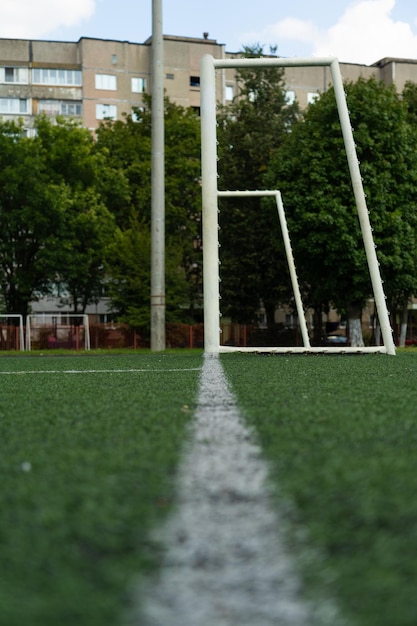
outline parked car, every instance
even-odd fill
[[[325,338],[325,345],[330,346],[339,346],[339,347],[344,345],[346,346],[348,342],[348,338],[344,335],[339,335],[333,334],[331,335],[327,335]]]

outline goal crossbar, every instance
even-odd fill
[[[204,55],[201,60],[200,84],[201,94],[201,149],[202,171],[203,267],[204,313],[205,337],[204,341],[205,353],[220,353],[219,256],[218,225],[218,202],[219,192],[218,187],[216,121],[216,86],[215,73],[216,69],[251,67],[299,67],[326,66],[330,69],[352,185],[376,307],[384,345],[371,350],[395,355],[395,349],[389,317],[370,221],[353,135],[338,58],[299,58],[285,59],[277,58],[215,59],[210,55]],[[346,352],[346,348],[334,350]],[[370,350],[362,347],[361,351]]]

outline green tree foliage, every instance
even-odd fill
[[[333,88],[329,88],[315,103],[310,105],[303,119],[294,125],[279,153],[273,159],[267,178],[270,185],[276,185],[282,190],[300,276],[308,286],[309,304],[319,309],[331,303],[341,311],[360,308],[372,292],[350,179]],[[377,251],[386,293],[391,310],[396,310],[397,306],[415,292],[417,286],[416,247],[417,135],[409,123],[406,106],[394,89],[373,78],[345,84],[350,114]]]
[[[219,188],[228,190],[265,189],[263,180],[271,159],[279,148],[297,114],[297,104],[288,105],[284,85],[284,73],[281,67],[269,68],[239,68],[238,73],[240,92],[231,105],[219,107],[218,120]],[[254,322],[261,300],[265,305],[269,322],[272,322],[275,306],[282,296],[282,274],[287,276],[276,207],[263,204],[259,197],[222,200],[220,219],[222,298],[222,312],[239,322]],[[241,54],[245,57],[254,58],[263,56],[263,48],[259,46],[245,48]]]
[[[54,267],[55,271],[50,281],[59,287],[60,292],[69,295],[62,298],[63,302],[69,302],[75,312],[84,312],[87,305],[97,301],[101,295],[105,276],[104,259],[106,248],[113,236],[115,225],[113,216],[107,207],[107,199],[106,189],[110,189],[115,180],[115,176],[102,154],[95,150],[94,139],[90,132],[73,121],[60,118],[53,125],[46,116],[40,116],[37,121],[37,136],[35,141],[41,152],[41,157],[49,174],[49,182],[62,189],[63,201],[63,209],[59,229],[56,234]],[[118,184],[112,187],[111,198],[118,198],[120,203],[126,200],[127,186],[122,175],[118,172]]]
[[[133,326],[143,329],[149,329],[150,319],[150,266],[151,240],[149,226],[146,222],[136,219],[132,219],[130,228],[124,230],[117,228],[114,238],[107,251],[107,264],[110,274],[107,286],[113,309],[117,314],[119,320]],[[187,295],[184,271],[181,265],[181,250],[179,246],[177,249],[171,248],[166,260],[166,289],[169,295],[166,317],[167,322],[176,321],[184,321],[180,308],[186,300]]]
[[[149,98],[143,111],[136,110],[135,118],[129,116],[122,122],[104,123],[96,138],[73,120],[59,118],[53,122],[41,115],[36,122],[36,138],[27,138],[19,124],[0,123],[0,216],[2,228],[0,236],[1,290],[3,308],[9,312],[28,314],[30,301],[47,293],[60,293],[62,303],[70,303],[75,312],[82,312],[88,304],[97,301],[102,294],[104,283],[108,284],[115,311],[127,322],[143,325],[149,320],[151,167],[151,118]],[[200,184],[199,120],[193,113],[171,104],[166,100],[166,144],[167,320],[184,317],[183,309],[189,302],[190,314],[201,305]]]
[[[143,110],[135,109],[134,115],[126,116],[124,120],[104,122],[97,131],[97,149],[102,153],[113,170],[122,171],[127,180],[130,193],[129,202],[112,208],[119,231],[117,237],[118,244],[111,245],[107,261],[107,268],[109,279],[109,291],[115,311],[126,321],[136,325],[149,323],[150,275],[150,260],[149,256],[151,208],[151,99],[145,95]],[[166,284],[167,320],[195,318],[201,306],[201,258],[200,233],[201,211],[200,166],[200,126],[198,118],[193,111],[176,105],[165,99],[165,180]]]
[[[50,181],[50,172],[42,157],[42,152],[40,143],[24,136],[23,126],[10,122],[0,122],[0,286],[3,308],[7,313],[29,314],[29,303],[39,293],[47,291],[49,280],[55,264],[55,246],[62,221],[65,203],[65,191],[58,181]]]
[[[149,326],[150,271],[150,251],[151,245],[149,227],[138,220],[132,220],[131,227],[123,230],[118,227],[115,232],[115,236],[107,251],[106,263],[111,274],[108,283],[108,294],[111,300],[113,310],[117,312],[119,320],[140,328]]]
[[[407,81],[405,84],[402,94],[403,100],[406,106],[409,120],[411,124],[417,124],[417,84]]]

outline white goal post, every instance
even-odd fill
[[[384,345],[366,348],[313,348],[306,345],[302,348],[262,348],[263,351],[342,352],[383,352],[395,356],[395,347],[372,232],[353,135],[339,63],[336,58],[267,58],[215,59],[210,55],[204,55],[201,60],[200,84],[201,94],[201,130],[203,249],[204,323],[204,345],[206,353],[216,354],[222,351],[239,350],[243,349],[220,346],[219,266],[218,215],[218,197],[226,192],[218,190],[216,124],[216,86],[215,75],[216,69],[251,67],[310,67],[315,66],[330,67],[349,169],[363,241]],[[260,348],[253,348],[249,350],[260,350]]]
[[[33,341],[40,338],[38,336],[42,332],[47,332],[52,340],[50,347],[53,348],[78,346],[82,344],[85,350],[90,350],[90,342],[89,319],[88,314],[58,313],[53,314],[43,313],[27,315],[26,328],[26,349],[30,352]],[[63,317],[69,320],[77,319],[81,322],[79,325],[69,321],[66,323],[62,321]],[[79,329],[81,325],[83,328],[83,338],[79,336]]]

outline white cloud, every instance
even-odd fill
[[[313,54],[316,56],[335,55],[342,61],[354,62],[370,64],[386,56],[417,58],[417,36],[408,23],[400,21],[394,21],[390,15],[395,5],[395,0],[360,0],[349,5],[337,23],[314,42]]]
[[[74,26],[93,15],[95,10],[95,0],[71,0],[71,2],[59,2],[55,0],[0,0],[0,38],[40,38],[56,28]]]
[[[286,52],[295,49],[302,51],[296,56],[337,56],[339,60],[347,62],[371,64],[384,57],[390,56],[417,59],[417,28],[414,32],[412,28],[417,26],[417,17],[413,25],[403,21],[395,21],[391,15],[397,0],[357,0],[350,3],[337,22],[326,30],[311,22],[290,17],[268,26],[259,33],[249,33],[245,36],[251,41],[278,43],[278,51],[287,56]]]
[[[282,20],[263,29],[260,33],[252,32],[244,33],[241,37],[242,40],[251,42],[258,41],[262,43],[263,41],[279,43],[284,40],[292,40],[310,43],[315,40],[318,34],[317,29],[313,23],[295,18],[291,17],[287,17]]]

